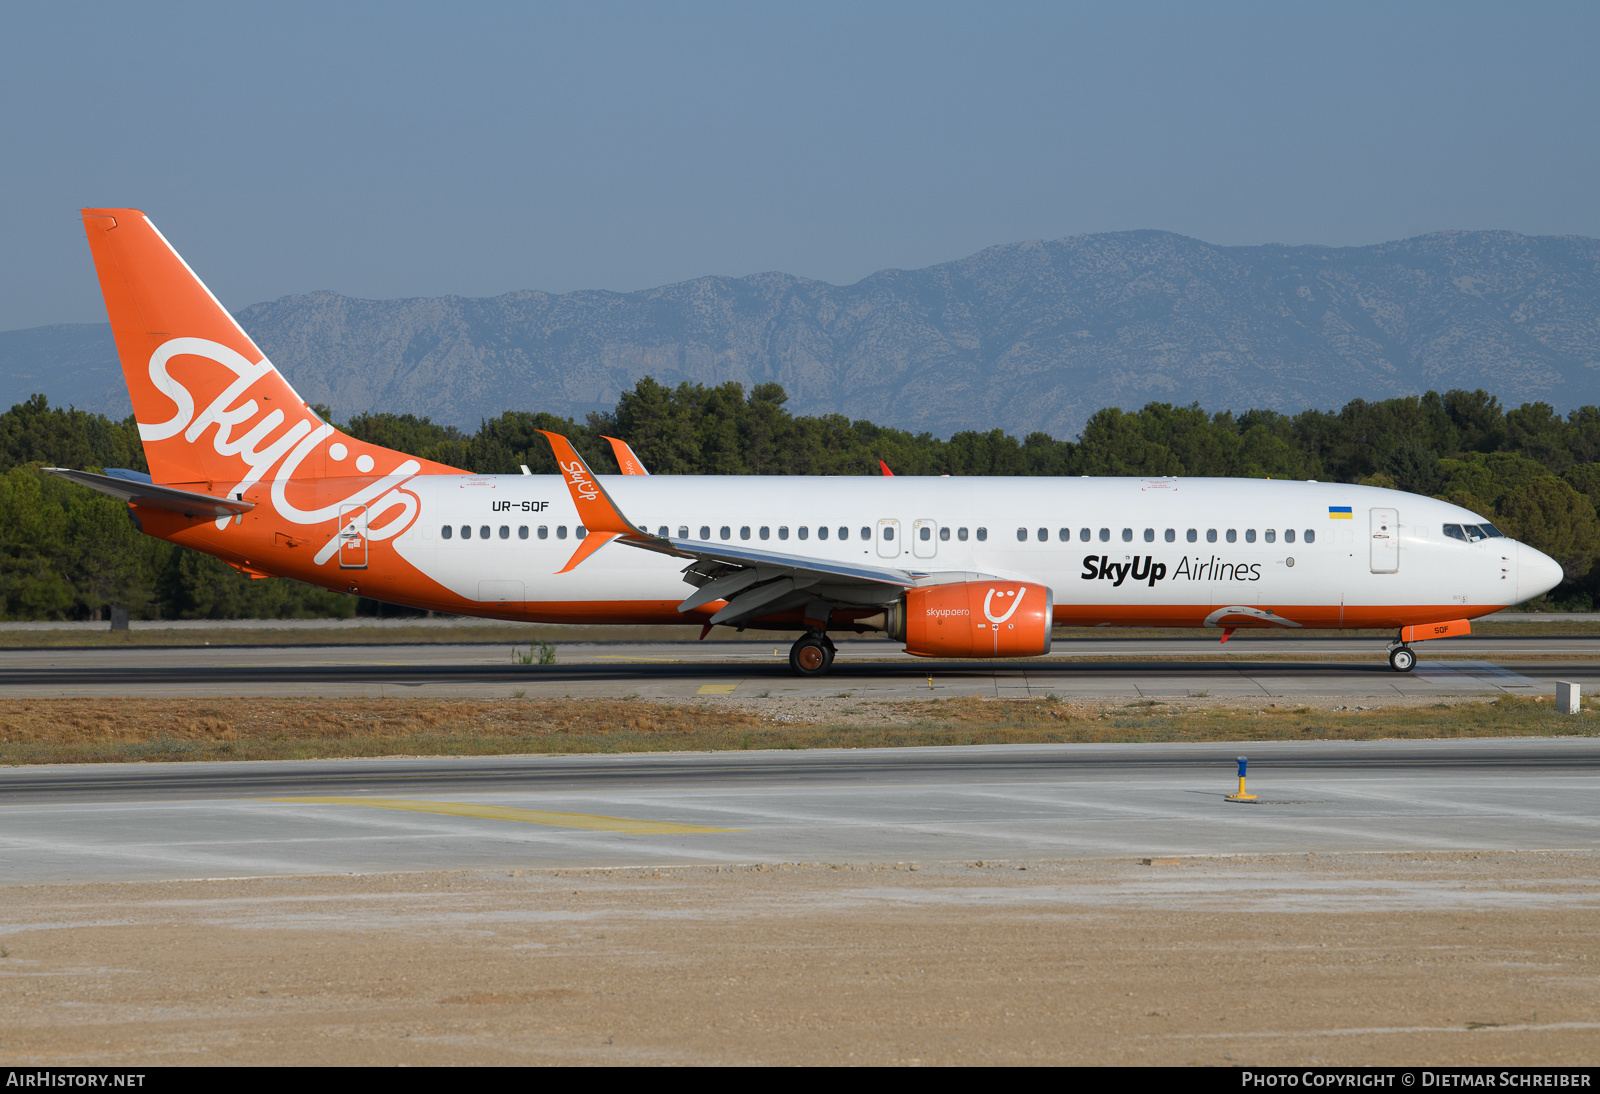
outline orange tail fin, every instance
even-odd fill
[[[372,483],[357,492],[375,497],[418,471],[454,471],[346,437],[312,411],[143,213],[134,209],[83,209],[84,224],[151,473],[155,483],[192,485],[204,493],[234,498],[257,492],[258,484],[271,477],[275,508],[298,524],[328,519],[329,499],[314,483],[330,477]]]
[[[158,482],[208,483],[220,489],[243,478],[234,448],[256,455],[269,434],[280,434],[269,449],[290,449],[323,425],[142,212],[131,209],[83,210],[84,224],[153,479]],[[264,410],[267,415],[246,438],[234,439],[235,428]],[[217,444],[195,444],[206,428],[217,429]]]

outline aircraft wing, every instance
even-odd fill
[[[818,600],[828,603],[873,606],[888,604],[919,583],[918,576],[902,569],[821,560],[708,542],[648,536],[618,538],[627,545],[693,561],[683,570],[684,580],[698,588],[679,605],[679,612],[687,612],[722,599],[729,602],[712,616],[709,623],[739,625],[752,618]]]
[[[735,566],[778,568],[837,581],[862,582],[903,590],[919,584],[917,573],[903,569],[865,565],[790,555],[721,543],[641,534],[628,545],[678,557]],[[618,537],[625,542],[630,537]]]
[[[752,618],[819,600],[831,603],[873,606],[891,603],[910,587],[959,578],[904,569],[802,557],[733,545],[653,535],[625,517],[565,437],[542,430],[549,439],[581,519],[589,533],[563,571],[572,569],[612,539],[624,545],[691,561],[683,579],[698,588],[678,606],[683,613],[719,600],[729,601],[709,622],[738,626]]]
[[[116,477],[63,468],[41,467],[41,471],[70,480],[97,491],[133,504],[176,512],[187,516],[212,518],[233,516],[254,510],[256,503],[183,490],[128,478]]]

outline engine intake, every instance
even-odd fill
[[[1050,652],[1053,617],[1053,592],[1037,583],[994,580],[931,586],[912,589],[883,613],[883,628],[891,638],[906,642],[906,651],[915,655],[937,657],[1013,657],[1041,655]]]

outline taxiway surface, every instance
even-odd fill
[[[789,673],[786,642],[562,643],[554,665],[520,664],[529,648],[478,644],[143,647],[14,649],[0,651],[0,697],[118,696],[326,696],[507,697],[518,693],[534,696],[681,698],[703,695],[823,696],[844,693],[865,698],[1000,697],[1164,697],[1206,694],[1215,697],[1376,697],[1553,692],[1556,679],[1600,686],[1600,637],[1473,638],[1418,647],[1421,659],[1412,674],[1394,673],[1386,663],[1384,642],[1370,638],[1282,638],[1237,640],[1225,646],[1212,639],[1077,639],[1057,643],[1051,656],[1004,662],[933,661],[904,654],[895,643],[878,640],[844,640],[831,674],[802,680]]]
[[[420,870],[691,864],[1009,861],[1309,852],[1595,849],[1600,843],[1600,739],[1274,743],[1251,744],[1253,804],[1229,802],[1238,745],[996,746],[792,752],[51,767],[0,771],[0,884],[397,872]]]

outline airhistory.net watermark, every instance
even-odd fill
[[[8,1069],[5,1086],[11,1088],[142,1088],[147,1073],[74,1069]]]

